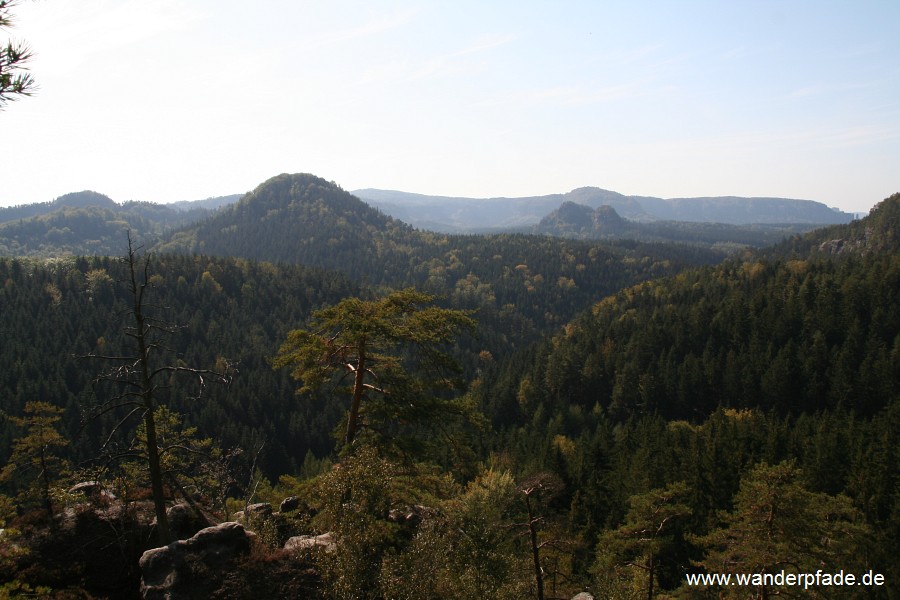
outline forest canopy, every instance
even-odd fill
[[[212,387],[198,400],[189,385],[175,377],[159,385],[161,442],[171,477],[165,502],[191,502],[218,519],[237,519],[254,530],[265,561],[242,563],[234,578],[265,572],[268,586],[301,563],[305,586],[328,598],[365,588],[368,597],[569,597],[586,588],[613,596],[740,594],[738,589],[691,590],[686,576],[714,572],[769,572],[785,567],[878,571],[889,581],[900,576],[892,557],[900,541],[900,455],[900,265],[896,235],[900,195],[887,199],[866,220],[793,239],[712,265],[691,250],[633,243],[613,245],[527,236],[422,236],[405,246],[381,230],[353,231],[327,247],[351,261],[344,270],[198,254],[152,253],[153,315],[175,326],[166,344],[178,368],[199,365],[230,368],[230,384]],[[129,356],[127,327],[134,308],[127,266],[117,256],[50,259],[0,258],[0,388],[5,416],[0,426],[0,458],[4,463],[0,519],[24,552],[0,555],[0,573],[16,586],[65,588],[75,581],[102,596],[85,561],[58,568],[37,532],[74,514],[97,515],[69,491],[89,476],[109,488],[105,502],[139,509],[151,486],[138,464],[147,428],[117,426],[125,415],[111,412],[89,421],[83,418],[97,400],[97,368],[79,356]],[[283,551],[289,537],[306,535],[333,550],[299,558]],[[137,558],[123,551],[117,559],[124,588],[138,594]],[[111,430],[126,459],[103,463],[97,450]],[[324,200],[313,204],[323,218],[341,207]],[[360,409],[355,430],[347,413],[359,391]],[[61,527],[54,538],[61,548],[72,542]],[[786,591],[769,587],[753,590],[765,596]],[[443,416],[467,417],[452,428]],[[309,200],[307,184],[292,201]]]

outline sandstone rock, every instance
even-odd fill
[[[218,585],[221,578],[221,571],[233,560],[250,552],[250,537],[241,524],[229,522],[201,530],[190,539],[175,542],[164,547],[152,549],[144,552],[139,562],[142,574],[141,592],[144,600],[176,600],[203,597]]]
[[[323,550],[326,552],[332,552],[335,548],[336,542],[330,532],[316,536],[310,535],[304,535],[292,537],[288,539],[284,546],[285,550],[293,551],[316,550]]]
[[[258,526],[261,521],[265,521],[271,519],[274,514],[272,507],[270,503],[257,503],[246,506],[244,510],[235,512],[232,516],[233,520],[249,527]]]
[[[390,510],[387,516],[388,521],[408,526],[417,527],[425,519],[436,515],[437,511],[432,508],[419,505],[414,505],[401,509],[394,509]]]
[[[116,499],[115,495],[111,492],[103,487],[102,483],[95,481],[85,481],[72,486],[68,491],[69,494],[75,494],[82,493],[87,498],[93,500],[104,500],[111,501]]]
[[[68,493],[72,494],[83,493],[87,496],[91,496],[99,493],[103,489],[101,484],[96,481],[84,481],[86,482],[81,482],[69,488]]]
[[[296,496],[292,496],[284,499],[281,503],[279,507],[279,512],[284,513],[296,510],[300,507],[300,499]]]
[[[175,539],[187,539],[203,529],[214,525],[205,515],[199,513],[189,505],[185,503],[180,503],[172,506],[167,509],[167,515],[171,532]]]
[[[258,503],[250,505],[245,508],[244,514],[245,518],[253,519],[254,518],[261,518],[265,519],[271,517],[273,514],[272,504],[263,502],[265,503]]]

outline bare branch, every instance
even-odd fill
[[[113,427],[105,441],[101,446],[101,450],[102,449],[106,448],[116,433],[124,423],[128,421],[133,416],[139,412],[145,411],[147,409],[143,406],[138,406],[133,409]]]

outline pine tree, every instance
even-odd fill
[[[35,88],[35,80],[24,65],[32,58],[33,54],[30,48],[24,43],[8,40],[5,47],[0,46],[0,111],[10,101],[15,99],[19,96],[31,96]],[[10,10],[18,4],[18,0],[0,0],[0,29],[6,29],[12,26],[13,22]]]
[[[63,410],[46,402],[32,401],[25,404],[24,417],[11,417],[12,422],[17,426],[24,429],[23,435],[14,440],[12,454],[7,465],[0,472],[0,481],[5,482],[10,481],[17,482],[22,488],[17,498],[21,504],[26,504],[29,499],[37,499],[47,514],[48,522],[53,523],[52,486],[66,470],[66,462],[56,453],[70,444],[56,429],[56,424],[60,421]]]
[[[677,543],[678,521],[690,515],[692,510],[685,502],[690,490],[683,481],[666,487],[631,497],[625,523],[617,529],[605,532],[599,540],[597,562],[594,570],[600,577],[623,582],[634,582],[636,587],[641,587],[647,598],[654,599],[662,558],[673,550]]]
[[[348,378],[351,382],[344,389],[350,398],[343,443],[350,447],[364,427],[382,439],[397,438],[398,428],[440,424],[445,417],[466,415],[466,407],[451,398],[449,394],[460,387],[459,366],[445,349],[461,332],[473,330],[475,323],[466,311],[446,309],[434,305],[435,297],[410,288],[392,293],[381,299],[368,301],[353,297],[313,313],[308,328],[291,331],[274,361],[275,368],[291,367],[293,377],[302,383],[299,392],[308,393],[332,383],[340,386]]]
[[[711,573],[741,573],[758,577],[751,588],[722,588],[721,593],[727,595],[737,593],[744,598],[749,590],[759,599],[779,593],[779,588],[765,580],[762,576],[778,574],[782,571],[793,573],[862,569],[860,562],[865,555],[862,545],[867,537],[867,528],[847,497],[809,492],[803,484],[801,472],[791,460],[773,466],[763,463],[756,466],[742,481],[734,502],[734,511],[721,514],[721,526],[695,541],[706,548],[706,556],[699,564]]]

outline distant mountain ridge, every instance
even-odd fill
[[[184,201],[176,201],[165,205],[181,210],[191,210],[199,208],[210,210],[215,210],[227,205],[229,205],[239,201],[244,194],[231,194],[231,195],[211,197],[202,200]]]
[[[214,210],[237,201],[241,198],[242,194],[236,194],[193,201],[179,201],[165,204],[132,200],[121,203],[116,202],[104,194],[89,190],[67,193],[50,202],[35,203],[6,207],[0,207],[0,224],[49,214],[62,208],[85,208],[94,207],[114,210],[132,205],[149,205],[181,212],[195,211],[199,209],[208,210]]]
[[[28,204],[10,207],[0,207],[0,224],[48,214],[63,208],[85,208],[90,206],[110,209],[119,206],[106,195],[94,191],[86,190],[80,192],[68,193],[49,202]]]
[[[224,208],[202,222],[170,232],[149,248],[153,252],[233,257],[282,264],[299,264],[342,273],[354,281],[368,286],[398,288],[413,286],[444,297],[461,308],[480,310],[483,321],[513,323],[517,334],[506,339],[513,344],[563,323],[593,299],[649,277],[673,273],[686,266],[716,263],[724,255],[705,248],[635,242],[599,244],[587,241],[507,233],[486,235],[452,235],[419,230],[378,210],[336,185],[312,174],[280,174],[264,182],[237,203]]]
[[[594,208],[568,200],[544,218],[529,231],[537,234],[576,239],[613,241],[618,240],[632,240],[646,242],[677,243],[711,247],[728,253],[750,247],[759,248],[776,244],[785,239],[824,226],[815,224],[797,223],[738,225],[718,223],[665,220],[645,222],[628,220],[621,217],[613,206],[605,205]]]
[[[808,224],[825,225],[847,223],[855,216],[811,200],[761,197],[707,197],[666,199],[643,196],[629,196],[595,187],[583,187],[564,194],[513,198],[468,198],[426,195],[387,190],[361,189],[351,193],[387,213],[416,227],[448,232],[476,232],[491,228],[517,228],[533,226],[565,202],[572,202],[595,209],[601,206],[612,206],[620,216],[632,221],[647,222],[662,220],[742,225],[755,224]]]
[[[202,220],[214,212],[210,207],[233,201],[233,197],[213,198],[195,202],[183,202],[176,205],[166,205],[147,202],[129,201],[119,204],[103,194],[91,190],[66,194],[50,202],[32,204],[0,209],[0,255],[40,257],[74,255],[116,255],[122,252],[126,229],[138,240],[155,239],[169,230]]]
[[[582,187],[563,194],[515,198],[480,199],[423,195],[405,192],[368,189],[350,193],[314,176],[315,188],[337,187],[340,199],[330,190],[324,195],[338,202],[327,210],[338,209],[340,234],[326,237],[342,248],[359,247],[350,240],[358,237],[369,238],[374,231],[416,229],[444,233],[533,233],[576,239],[609,241],[627,239],[645,242],[672,242],[697,244],[728,252],[748,246],[759,247],[773,244],[787,237],[826,225],[849,223],[854,216],[813,201],[776,198],[743,198],[737,197],[664,199],[626,195],[594,187]],[[261,221],[296,217],[295,210],[306,205],[295,201],[306,192],[298,190],[274,190],[289,180],[286,175],[270,179],[251,193],[164,204],[130,201],[121,204],[96,191],[69,193],[49,202],[0,209],[0,255],[53,256],[72,254],[118,254],[125,228],[142,239],[159,239],[175,229],[200,222],[215,214],[245,211],[249,205],[257,211],[262,204],[260,196],[296,196],[287,213],[282,206],[272,206],[266,215],[236,214],[244,232],[265,230],[260,239],[273,240],[272,223],[262,226]],[[297,249],[310,247],[325,232],[314,224],[324,207],[305,215],[303,222],[310,224],[309,235],[297,240],[298,248],[271,248],[261,253],[271,260],[295,260]],[[234,253],[233,246],[215,247],[223,238],[200,232],[204,247],[196,247],[183,237],[166,241],[163,246],[193,247],[193,251]],[[339,268],[347,262],[334,245],[326,268]],[[261,250],[254,242],[242,251],[249,257],[257,256]],[[393,235],[387,245],[408,243]],[[375,244],[381,253],[387,251],[383,244]]]

